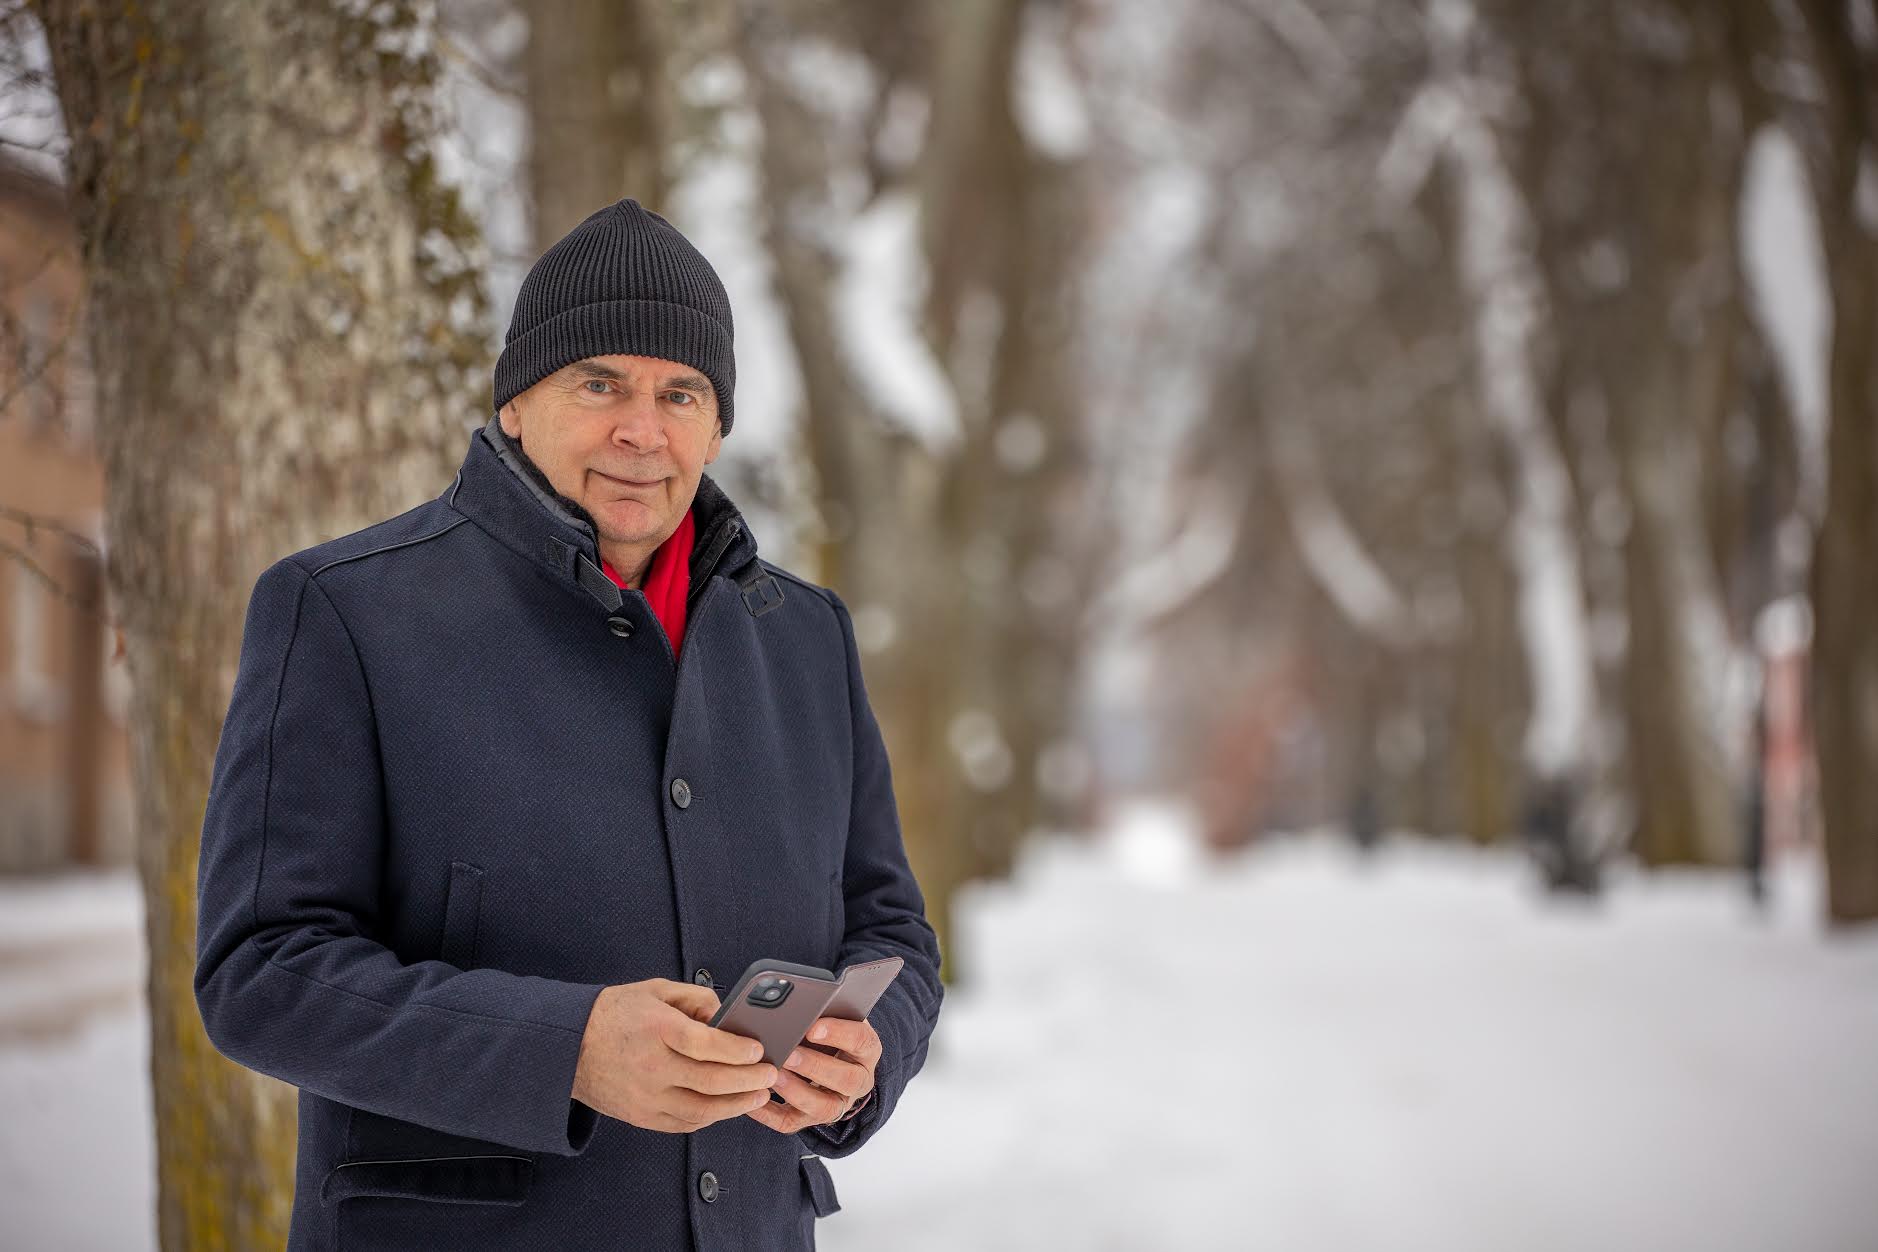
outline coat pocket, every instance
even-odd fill
[[[440,959],[460,969],[469,969],[475,966],[483,872],[482,868],[466,862],[453,860],[450,865],[450,878],[447,892],[443,930],[440,945]]]
[[[800,1170],[803,1184],[816,1217],[825,1217],[840,1210],[841,1206],[837,1197],[831,1173],[821,1158],[813,1154],[804,1154],[799,1159]]]
[[[536,1155],[499,1142],[441,1131],[425,1125],[359,1109],[351,1109],[348,1114],[344,1145],[339,1163],[364,1162],[404,1162],[507,1158],[535,1162]]]
[[[498,1205],[522,1205],[533,1180],[534,1160],[523,1156],[494,1154],[490,1155],[345,1161],[328,1171],[321,1189],[321,1200],[330,1204],[359,1195],[411,1199],[451,1204]]]

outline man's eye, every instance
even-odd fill
[[[590,394],[602,394],[610,385],[606,380],[598,379],[590,379],[583,382],[583,387],[599,387],[601,391],[590,392]]]
[[[694,398],[687,392],[674,390],[667,393],[668,398],[676,397],[681,399],[686,404],[694,403]]]

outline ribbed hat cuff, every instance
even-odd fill
[[[622,300],[591,303],[565,310],[509,342],[498,357],[494,372],[494,405],[497,412],[516,395],[565,366],[585,358],[610,354],[640,355],[675,361],[697,369],[711,380],[717,396],[721,424],[726,432],[731,424],[732,378],[723,378],[712,362],[733,360],[731,336],[717,320],[689,306],[664,301]]]

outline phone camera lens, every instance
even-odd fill
[[[746,1002],[758,1007],[775,1007],[788,998],[791,988],[790,980],[781,976],[767,975],[758,978],[751,983]]]

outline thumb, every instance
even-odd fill
[[[715,991],[708,987],[672,980],[659,980],[653,989],[655,995],[660,999],[699,1021],[708,1022],[718,1009],[720,1001]]]

